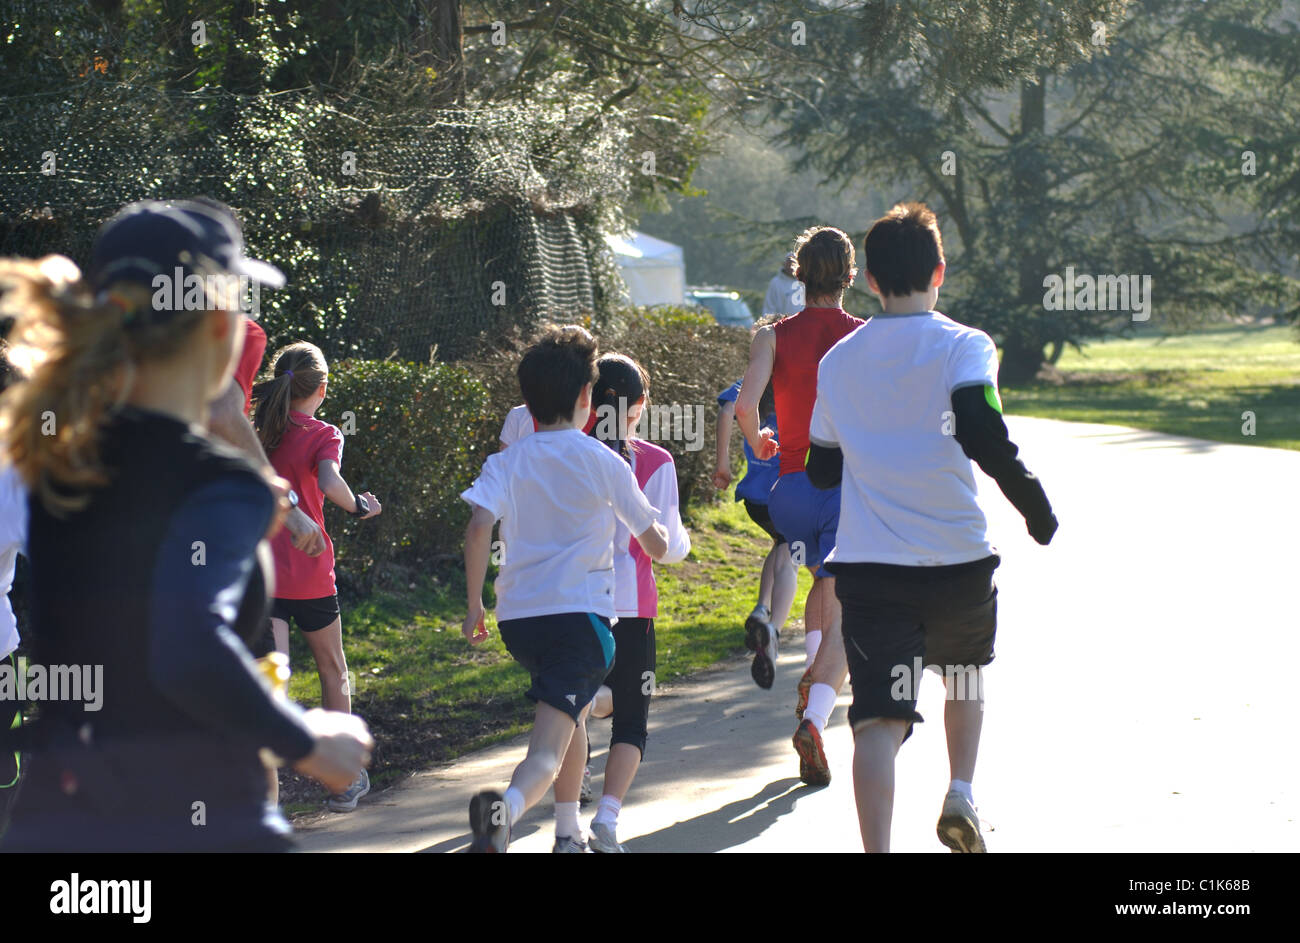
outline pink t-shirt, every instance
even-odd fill
[[[293,548],[291,535],[283,527],[272,540],[275,563],[275,597],[285,599],[316,599],[335,595],[334,546],[325,528],[323,514],[324,494],[320,489],[317,470],[320,463],[331,460],[341,462],[343,435],[337,427],[297,411],[290,411],[289,420],[280,443],[269,457],[277,473],[286,479],[299,497],[299,508],[319,526],[324,536],[326,548],[319,556],[312,557]]]

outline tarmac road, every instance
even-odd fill
[[[1297,614],[1300,453],[1189,439],[1118,427],[1011,417],[1007,422],[1027,464],[1043,481],[1062,525],[1050,548],[1038,547],[991,480],[978,476],[994,542],[1001,554],[997,658],[986,672],[986,717],[974,792],[981,814],[995,827],[986,836],[990,851],[1293,851],[1299,848],[1296,672],[1300,654]],[[834,781],[825,790],[803,787],[792,747],[794,689],[804,664],[801,633],[786,629],[775,688],[761,692],[750,679],[748,659],[737,659],[656,694],[647,754],[620,819],[619,836],[631,852],[860,852],[853,797],[847,684],[825,738]],[[307,851],[456,851],[468,844],[467,805],[477,788],[503,788],[526,746],[522,739],[478,752],[367,798],[352,815],[317,815],[299,823],[299,841]],[[949,777],[942,731],[943,687],[927,675],[919,709],[926,719],[899,754],[893,837],[894,851],[947,853],[933,832]],[[517,823],[511,852],[548,852],[554,836],[550,797]],[[608,721],[591,723],[594,783],[598,792],[608,738]],[[585,827],[595,805],[582,810]]]

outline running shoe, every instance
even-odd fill
[[[591,786],[591,773],[590,767],[585,765],[581,784],[579,800],[580,805],[587,805],[592,801],[593,797]]]
[[[796,716],[798,720],[802,721],[808,702],[810,690],[813,683],[812,670],[810,666],[802,676],[797,686],[797,701],[795,709]]]
[[[589,830],[589,846],[594,853],[627,853],[625,847],[618,842],[616,835],[615,827],[605,823],[593,823]]]
[[[745,622],[745,643],[746,649],[752,652],[760,649],[764,637],[762,633],[768,626],[770,618],[770,610],[763,606],[756,606]]]
[[[476,794],[471,800],[469,808],[470,827],[473,835],[473,839],[467,851],[471,853],[505,853],[510,840],[509,808],[503,796],[496,791],[488,790]]]
[[[551,853],[585,853],[589,850],[587,843],[567,836],[556,836],[555,843]]]
[[[831,780],[831,775],[825,755],[821,736],[811,721],[802,720],[793,738],[793,745],[801,760],[800,778],[806,784],[813,786],[827,786]]]
[[[367,771],[363,769],[358,779],[342,793],[331,795],[327,801],[328,810],[338,813],[346,813],[356,810],[359,799],[367,795],[371,787]]]
[[[755,650],[755,655],[751,670],[751,674],[755,682],[760,688],[767,690],[772,688],[775,678],[775,666],[777,654],[777,632],[770,624],[762,623],[758,635],[758,646]]]
[[[981,822],[976,809],[964,795],[954,789],[946,795],[937,828],[937,834],[941,842],[955,853],[986,853],[987,851],[980,829]]]

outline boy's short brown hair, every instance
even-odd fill
[[[596,339],[585,329],[577,325],[565,325],[544,330],[525,351],[517,369],[517,374],[523,398],[533,418],[540,424],[551,424],[571,417],[582,388],[598,379]]]
[[[925,204],[917,202],[901,202],[872,225],[864,240],[864,259],[867,270],[884,296],[905,296],[915,292],[928,291],[935,268],[944,261],[942,241],[934,212]]]
[[[847,287],[856,275],[856,257],[851,239],[844,231],[828,226],[818,226],[807,229],[797,237],[792,252],[796,257],[794,277],[805,284],[805,299],[833,294]]]

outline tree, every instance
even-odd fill
[[[950,290],[960,317],[993,332],[1003,349],[1002,374],[1012,384],[1035,376],[1045,351],[1133,326],[1130,313],[1076,306],[1054,311],[1048,281],[1054,276],[1150,276],[1155,311],[1178,322],[1249,305],[1294,302],[1296,284],[1260,257],[1261,231],[1233,229],[1249,206],[1231,195],[1240,178],[1240,138],[1265,98],[1241,74],[1260,38],[1275,34],[1278,3],[1264,0],[1144,0],[1136,3],[858,3],[840,8],[835,26],[810,32],[807,56],[822,66],[771,90],[767,112],[781,121],[780,140],[805,149],[804,163],[833,179],[864,178],[934,204],[950,242]],[[1213,40],[1214,25],[1238,24],[1240,41],[1232,46]],[[872,30],[877,34],[864,55],[854,45]],[[881,42],[895,43],[894,54],[880,53]]]

